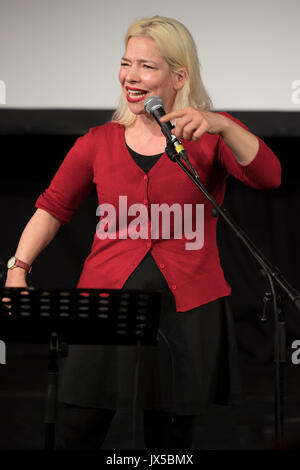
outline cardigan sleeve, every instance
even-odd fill
[[[93,154],[92,141],[92,128],[88,133],[78,138],[73,146],[69,151],[52,180],[49,186],[38,198],[35,204],[35,207],[43,209],[57,218],[64,225],[70,222],[72,215],[79,205],[92,190],[94,186],[93,179],[93,169],[92,158]]]
[[[232,175],[242,182],[256,189],[274,189],[281,185],[281,165],[279,160],[268,146],[264,143],[262,139],[256,136],[259,142],[258,152],[252,161],[247,165],[240,165],[235,158],[232,152],[221,137],[219,138],[218,153],[218,157],[223,167],[227,173]],[[250,130],[237,119],[226,113],[221,113],[247,130]]]

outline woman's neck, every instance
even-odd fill
[[[163,135],[159,126],[153,117],[151,115],[149,118],[142,115],[138,116],[133,125],[125,128],[125,140],[127,144],[130,148],[138,153],[145,155],[151,155],[158,154],[164,152],[166,141]]]
[[[161,137],[162,133],[160,128],[153,116],[146,114],[142,114],[144,115],[138,115],[136,119],[130,128],[129,128],[132,132],[136,132],[141,134],[142,135],[146,136]]]

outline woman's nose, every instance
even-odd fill
[[[127,74],[127,81],[135,81],[135,82],[139,80],[139,75],[137,67],[135,65],[131,65],[128,69]]]

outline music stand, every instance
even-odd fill
[[[107,289],[58,289],[14,288],[0,288],[0,323],[1,339],[8,343],[49,344],[48,381],[45,418],[45,450],[55,450],[55,432],[58,376],[59,370],[57,361],[59,356],[64,357],[68,355],[68,344],[137,345],[138,349],[137,366],[139,362],[140,346],[152,346],[158,343],[157,335],[161,308],[161,293],[150,291],[130,291]]]

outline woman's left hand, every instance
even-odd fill
[[[160,120],[162,122],[168,122],[176,119],[175,127],[171,132],[179,139],[191,140],[196,141],[205,133],[207,132],[211,134],[221,134],[227,128],[230,123],[230,120],[224,116],[210,111],[199,110],[190,106],[180,110],[171,112],[163,116]]]

